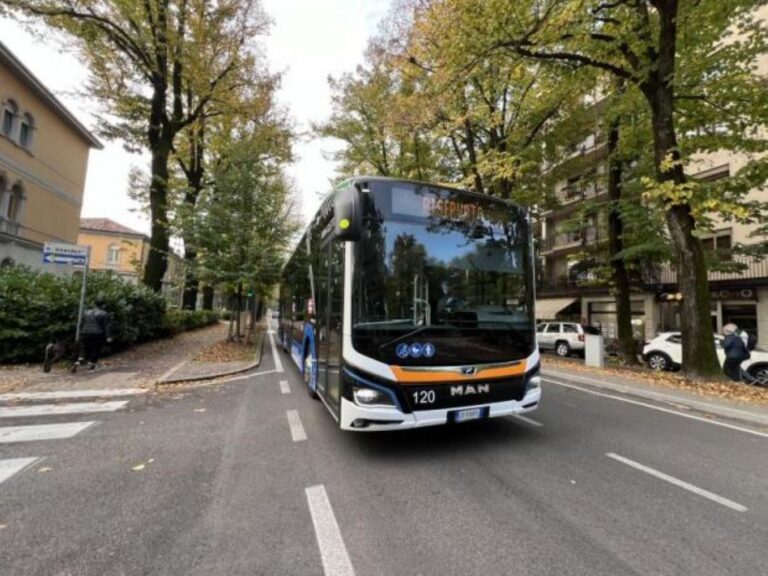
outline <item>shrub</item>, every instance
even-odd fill
[[[166,311],[163,328],[165,334],[170,335],[174,335],[187,330],[195,329],[215,323],[219,320],[218,312],[206,310],[199,310],[195,311],[175,309],[170,309]]]
[[[46,343],[74,338],[81,284],[80,276],[59,276],[33,271],[24,267],[11,266],[0,269],[0,363],[41,360]],[[90,306],[98,293],[105,297],[107,310],[112,314],[112,328],[115,341],[114,347],[122,348],[165,335],[165,300],[159,295],[144,287],[128,283],[112,272],[89,272],[86,302]]]

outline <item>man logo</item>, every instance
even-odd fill
[[[476,375],[477,369],[473,366],[468,366],[466,367],[462,367],[461,369],[461,373],[466,376]]]
[[[478,384],[476,385],[468,384],[466,385],[459,385],[451,386],[450,391],[451,396],[466,396],[478,394],[489,393],[490,391],[490,384]]]

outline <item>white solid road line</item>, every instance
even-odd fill
[[[83,403],[53,404],[14,406],[8,406],[0,407],[0,418],[21,417],[46,416],[81,414],[101,412],[112,412],[120,409],[127,405],[129,401],[115,401],[111,402],[93,402]]]
[[[281,380],[280,383],[281,394],[290,394],[291,390],[289,384],[287,380]]]
[[[277,372],[281,373],[284,371],[281,359],[278,354],[276,348],[274,337],[274,331],[270,330],[268,333],[270,341],[273,360],[275,364],[275,368]]]
[[[543,424],[537,421],[523,415],[518,414],[512,415],[517,419],[534,426],[539,427],[543,427]]]
[[[673,477],[629,459],[613,453],[605,453],[608,457],[622,463],[663,480],[727,507],[740,512],[747,512],[747,507],[703,489]]]
[[[34,457],[29,458],[20,458],[0,460],[0,484],[7,480],[25,468],[36,462],[40,458]]]
[[[307,437],[301,421],[297,410],[289,410],[287,413],[287,417],[289,424],[292,438],[294,442],[305,441]]]
[[[325,489],[322,484],[306,488],[306,495],[312,518],[325,575],[330,576],[354,576],[354,570]]]
[[[658,406],[644,402],[634,400],[611,394],[604,393],[551,379],[551,377],[543,377],[542,380],[549,383],[576,390],[586,393],[644,407],[662,412],[711,424],[754,435],[761,437],[768,438],[768,433],[758,431],[734,425],[716,420],[690,414]]]
[[[56,400],[107,397],[114,397],[138,395],[147,393],[148,389],[133,388],[129,389],[114,389],[92,390],[71,390],[51,392],[37,392],[0,394],[0,402],[21,401],[50,400]]]
[[[70,438],[97,423],[92,421],[90,422],[84,422],[52,424],[21,426],[0,427],[0,444],[17,442],[38,441]]]
[[[278,372],[275,370],[270,370],[266,371],[252,373],[247,373],[239,376],[235,376],[221,379],[216,381],[216,383],[224,383],[242,380],[244,380]]]

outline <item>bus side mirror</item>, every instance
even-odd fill
[[[338,193],[334,201],[334,212],[335,234],[336,239],[340,241],[357,241],[362,239],[364,230],[363,221],[362,199],[359,191],[355,186],[351,186]]]

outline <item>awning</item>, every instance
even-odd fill
[[[536,300],[536,320],[553,320],[558,313],[575,302],[576,302],[577,298],[551,298],[547,299]]]

